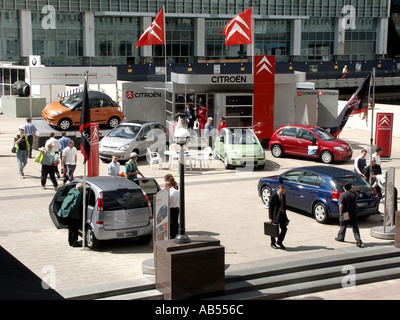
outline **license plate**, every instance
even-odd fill
[[[135,236],[137,235],[137,231],[132,231],[128,232],[118,232],[117,235],[118,238],[131,237]]]
[[[367,202],[359,202],[358,205],[358,207],[365,207],[369,206],[369,203]]]

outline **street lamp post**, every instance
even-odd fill
[[[184,145],[188,142],[190,138],[190,134],[188,130],[182,127],[180,127],[175,129],[174,140],[175,142],[180,145],[180,187],[179,186],[180,193],[180,197],[179,220],[179,226],[178,235],[175,237],[174,242],[180,244],[190,243],[190,239],[185,233],[185,194],[184,190],[185,184],[184,180],[185,162]]]

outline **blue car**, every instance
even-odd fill
[[[352,171],[340,168],[328,166],[307,166],[289,170],[279,175],[265,177],[260,179],[258,185],[258,192],[264,204],[268,204],[271,194],[277,191],[279,184],[285,185],[287,206],[295,208],[311,213],[316,220],[320,223],[327,223],[330,218],[339,218],[339,213],[338,199],[341,193],[344,192],[343,186],[345,182],[351,182],[357,191],[358,195],[357,203],[358,205],[358,217],[362,216],[367,217],[378,212],[378,200],[371,185],[360,175]]]

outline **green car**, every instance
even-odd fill
[[[265,168],[265,153],[257,137],[251,129],[247,128],[223,128],[216,137],[214,147],[214,157],[223,161],[227,169],[238,166],[250,166],[261,169]]]

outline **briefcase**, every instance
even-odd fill
[[[274,223],[271,223],[267,221],[265,222],[264,223],[264,234],[273,237],[278,237],[279,235],[279,228],[278,224]]]

